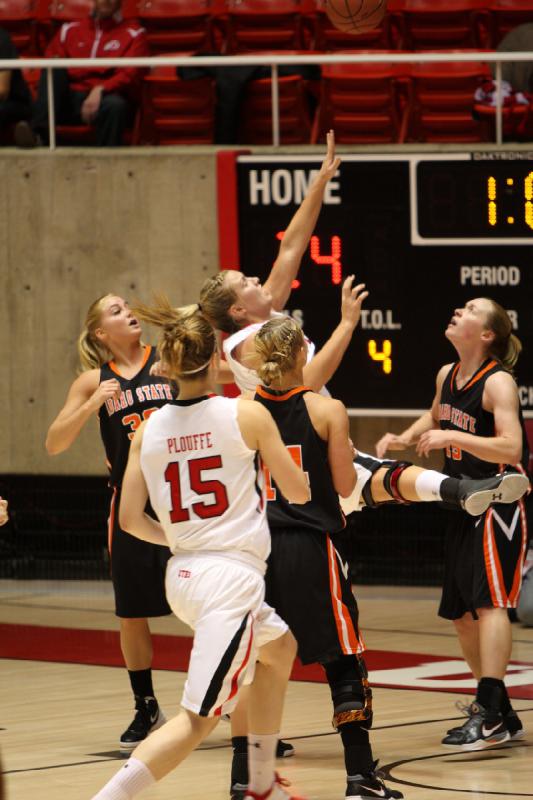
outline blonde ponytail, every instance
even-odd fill
[[[158,345],[158,350],[169,377],[174,380],[195,379],[204,377],[217,346],[215,331],[197,303],[180,308],[174,308],[165,294],[155,294],[153,305],[138,304],[132,309],[137,316],[144,321],[161,329]]]
[[[522,345],[519,339],[512,332],[512,322],[507,312],[503,307],[493,300],[489,298],[485,298],[491,305],[491,310],[488,314],[487,319],[487,326],[494,334],[494,338],[491,343],[489,349],[489,354],[494,358],[498,360],[507,371],[512,372],[522,349]]]
[[[284,374],[294,369],[299,351],[306,344],[301,328],[295,320],[289,317],[275,317],[264,324],[255,336],[255,349],[262,363],[257,370],[260,380],[264,385],[269,386],[282,378]]]

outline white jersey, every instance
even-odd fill
[[[242,437],[237,419],[238,399],[212,395],[188,401],[173,401],[151,415],[145,426],[140,458],[141,467],[148,489],[151,503],[164,529],[169,546],[174,555],[192,552],[224,554],[253,564],[264,571],[264,563],[270,553],[270,538],[262,489],[262,477],[256,452],[248,448]]]
[[[236,348],[251,335],[257,333],[266,322],[259,322],[247,326],[225,339],[223,343],[223,348],[225,356],[229,366],[233,373],[237,385],[241,392],[250,392],[254,394],[256,387],[261,383],[256,370],[248,368],[238,361],[233,355]],[[307,345],[307,364],[313,357],[316,349],[314,343],[305,337]],[[329,392],[324,387],[320,393],[329,396]],[[284,316],[278,312],[274,312],[271,317]]]

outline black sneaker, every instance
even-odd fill
[[[166,722],[166,718],[158,705],[157,700],[153,697],[135,697],[135,704],[136,713],[134,719],[120,738],[119,746],[122,753],[129,753],[142,741],[147,737],[150,732],[159,728]]]
[[[511,741],[523,739],[526,733],[525,732],[521,721],[514,709],[511,709],[511,711],[503,717],[506,726],[509,732]],[[468,704],[458,701],[455,706],[466,716],[470,718],[473,716],[475,712],[471,707],[477,705],[473,703]],[[448,730],[446,734],[451,734],[461,730],[462,726],[457,726]]]
[[[478,480],[463,478],[460,482],[460,505],[465,511],[473,516],[478,516],[486,511],[492,503],[511,503],[520,499],[527,491],[529,487],[529,479],[521,473],[504,472],[491,478]]]
[[[288,758],[294,756],[295,752],[293,745],[289,743],[282,740],[278,740],[276,751],[276,758]]]
[[[386,786],[380,774],[376,771],[377,761],[375,761],[373,770],[368,773],[351,777],[348,778],[345,800],[372,800],[379,797],[383,800],[399,800],[405,796],[399,791],[393,790]]]
[[[470,707],[469,717],[463,725],[448,732],[442,741],[444,747],[457,747],[465,751],[471,751],[482,750],[502,744],[510,739],[510,733],[501,714],[490,713],[475,701]]]

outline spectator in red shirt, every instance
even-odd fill
[[[97,59],[108,57],[136,57],[149,55],[144,32],[137,22],[124,19],[121,12],[121,0],[94,0],[94,7],[90,16],[81,20],[65,23],[48,46],[46,56],[52,58],[95,58],[94,68],[53,69],[55,119],[60,124],[90,124],[95,126],[97,146],[115,146],[121,144],[123,132],[139,99],[142,70],[129,67],[97,67]],[[24,147],[34,146],[48,137],[48,108],[46,74],[42,72],[37,99],[34,105],[31,124],[20,122],[14,132],[17,145]]]

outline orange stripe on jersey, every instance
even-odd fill
[[[108,520],[108,548],[110,555],[112,550],[112,540],[113,530],[115,518],[115,511],[117,492],[117,487],[114,487],[110,505],[110,510]]]
[[[138,371],[139,372],[144,368],[150,356],[152,349],[152,345],[145,345],[143,359]],[[124,377],[120,372],[114,360],[108,362],[108,367],[120,377]]]
[[[479,380],[492,368],[498,364],[495,360],[492,360],[477,374],[466,384],[461,391],[468,389]]]
[[[364,651],[364,644],[360,638],[346,606],[342,600],[341,583],[338,569],[337,554],[329,535],[327,535],[328,560],[329,568],[330,588],[332,607],[338,633],[339,641],[344,654],[358,654]]]
[[[282,395],[274,395],[270,393],[261,386],[257,386],[256,389],[256,393],[262,397],[269,400],[276,401],[283,401],[288,399],[296,394],[306,391],[310,391],[310,387],[304,386],[295,387]]]
[[[522,535],[522,543],[521,552],[515,570],[512,587],[509,596],[509,607],[516,607],[522,583],[522,572],[528,544],[528,539],[527,522],[524,503],[522,499],[518,501],[518,506],[520,510],[520,519]]]

